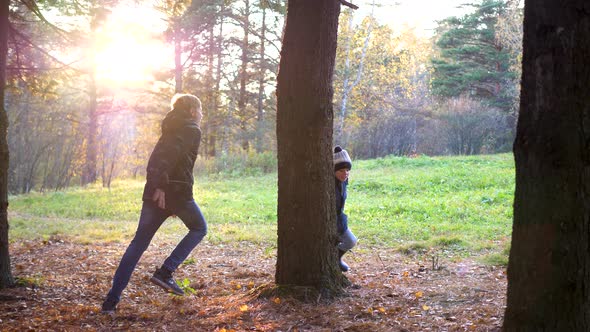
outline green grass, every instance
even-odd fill
[[[349,226],[365,247],[392,247],[404,252],[425,252],[429,250],[443,250],[458,253],[489,253],[490,261],[500,262],[506,254],[506,244],[511,232],[512,206],[514,187],[514,167],[512,154],[462,157],[420,157],[416,158],[392,157],[354,162],[345,211],[349,216]],[[11,224],[10,237],[12,241],[35,238],[66,237],[85,243],[100,241],[128,241],[135,231],[141,203],[143,180],[116,180],[109,191],[97,185],[84,188],[72,188],[62,192],[38,193],[10,197]],[[276,172],[262,175],[241,176],[197,176],[194,195],[209,224],[208,242],[225,243],[239,241],[251,241],[272,246],[276,241]],[[165,223],[157,236],[174,239],[184,235],[184,226],[177,218]]]

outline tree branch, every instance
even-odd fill
[[[36,16],[43,22],[53,29],[54,30],[63,38],[68,41],[72,39],[67,36],[68,32],[62,29],[48,21],[42,13],[37,4],[34,0],[21,0],[21,4],[22,3]]]
[[[76,72],[84,74],[86,73],[85,71],[72,67],[71,64],[67,64],[65,63],[53,56],[48,52],[41,47],[37,45],[28,38],[28,37],[17,30],[11,25],[9,25],[9,29],[14,35],[19,37],[27,43],[32,47],[37,50],[50,59],[55,62],[63,66],[61,67],[64,68],[68,68],[75,71]],[[77,62],[78,61],[74,61],[73,63]],[[17,54],[18,56],[18,51]]]
[[[345,0],[339,0],[339,1],[341,4],[356,10],[356,9],[360,8],[359,7]]]

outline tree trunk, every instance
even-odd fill
[[[210,132],[208,156],[215,157],[217,153],[216,144],[217,146],[217,135],[219,135],[219,128],[221,120],[219,112],[220,98],[220,84],[222,75],[223,55],[223,37],[224,15],[219,15],[219,27],[216,47],[217,55],[217,60],[215,80],[213,106],[211,112],[215,113],[215,123]],[[220,13],[225,12],[225,2],[222,1],[220,5]]]
[[[5,107],[6,68],[8,47],[7,42],[8,31],[9,25],[8,21],[9,11],[9,0],[2,0],[0,3],[0,289],[12,286],[15,282],[11,272],[8,235],[9,228],[7,211],[8,209],[8,179],[9,153],[7,141],[8,121],[7,113]]]
[[[262,12],[262,19],[260,37],[259,59],[260,63],[258,83],[258,92],[256,125],[256,152],[260,154],[263,150],[264,132],[263,123],[264,125],[264,103],[265,95],[264,91],[266,80],[266,65],[265,50],[266,28],[266,20],[267,0],[260,1],[260,5]]]
[[[278,102],[277,121],[278,165],[278,244],[277,264],[275,280],[278,285],[310,286],[322,290],[340,291],[346,280],[338,268],[336,253],[336,220],[334,196],[334,175],[332,163],[333,90],[332,86],[340,5],[338,1],[292,0],[288,4],[288,13],[281,55],[277,93]]]
[[[590,7],[586,0],[572,0],[565,4],[558,0],[525,1],[523,70],[520,111],[514,148],[516,167],[516,183],[513,232],[508,271],[508,290],[504,329],[508,331],[590,331],[590,323],[590,207],[590,91]]]
[[[213,74],[215,70],[214,56],[216,40],[215,42],[216,37],[213,24],[210,24],[208,31],[207,70],[205,78],[205,91],[202,102],[207,102],[202,108],[203,116],[202,122],[205,124],[201,126],[202,134],[202,155],[207,160],[211,149],[209,145],[212,141],[210,136],[213,131],[212,128],[214,122],[215,122],[214,118],[216,114],[216,101],[215,101],[217,93],[213,88]]]
[[[181,36],[179,19],[175,19],[173,25],[174,33],[173,31],[174,46],[175,52],[174,56],[175,64],[175,71],[174,69],[175,77],[175,93],[182,93],[183,87],[183,66],[181,61],[182,53],[182,36]]]
[[[248,98],[246,88],[248,81],[248,73],[247,69],[249,60],[249,48],[250,8],[249,0],[244,0],[244,5],[245,7],[243,17],[244,20],[243,25],[244,34],[242,42],[241,67],[240,68],[240,87],[238,103],[239,121],[239,126],[241,131],[242,139],[241,145],[243,150],[247,151],[249,148],[248,129],[247,124],[248,120],[247,109],[247,100]]]
[[[94,67],[90,73],[89,86],[89,98],[88,121],[88,126],[85,164],[82,182],[83,185],[95,182],[97,177],[97,156],[98,150],[97,145],[98,125],[97,102],[97,91]]]

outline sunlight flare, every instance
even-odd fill
[[[123,85],[139,85],[153,81],[155,72],[170,68],[174,58],[173,51],[161,38],[161,28],[156,24],[161,20],[157,15],[156,11],[137,10],[133,7],[121,6],[115,9],[104,24],[96,32],[94,59],[97,80],[106,84]]]

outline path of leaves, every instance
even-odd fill
[[[482,266],[469,261],[450,263],[436,271],[430,266],[421,266],[407,257],[382,249],[364,250],[345,256],[352,269],[347,275],[356,287],[347,290],[348,295],[328,303],[321,299],[316,303],[304,303],[288,298],[257,298],[252,295],[251,289],[273,282],[275,252],[246,242],[233,246],[202,243],[193,253],[188,264],[182,266],[175,276],[179,282],[187,278],[195,292],[189,296],[177,297],[166,294],[147,280],[173,247],[170,243],[153,243],[140,262],[114,317],[100,314],[99,307],[110,285],[112,275],[127,244],[83,245],[60,240],[11,243],[13,275],[33,281],[33,285],[0,291],[0,330],[5,331],[128,331],[412,331],[500,331],[505,301],[506,279],[505,269]]]

